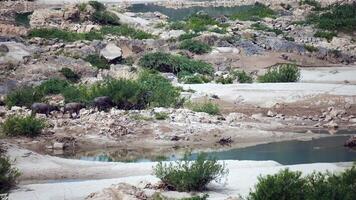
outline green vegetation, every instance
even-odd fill
[[[208,75],[212,75],[214,71],[213,67],[210,64],[200,61],[193,60],[183,56],[174,55],[167,53],[157,52],[155,53],[149,53],[145,55],[140,59],[139,64],[141,66],[144,68],[155,70],[162,72],[168,72],[178,74],[179,78],[196,74]]]
[[[180,80],[180,81],[185,83],[188,84],[198,84],[207,83],[211,81],[211,77],[209,76],[199,74],[195,74],[193,75],[186,75],[181,77]]]
[[[271,28],[263,24],[259,23],[255,23],[250,26],[252,27],[256,30],[259,30],[267,32],[272,32],[276,34],[277,35],[283,34],[283,31],[279,29],[273,28]]]
[[[122,25],[118,26],[106,26],[102,27],[101,32],[103,35],[107,35],[107,34],[123,36],[130,37],[133,39],[140,39],[140,40],[153,38],[155,37],[151,34],[140,30],[138,30],[127,25]]]
[[[96,1],[89,1],[88,4],[93,7],[96,11],[102,11],[106,10],[106,8],[104,4],[100,2]]]
[[[30,22],[29,16],[34,12],[26,12],[22,13],[16,13],[15,17],[15,21],[18,26],[23,26],[28,27],[30,26],[29,22]]]
[[[92,15],[92,21],[93,21],[99,24],[104,25],[119,25],[119,19],[117,15],[116,14],[109,11],[95,11]]]
[[[69,86],[69,82],[68,82],[65,80],[60,79],[56,78],[52,78],[41,83],[36,89],[36,91],[43,96],[48,95],[55,94],[59,94],[63,91]]]
[[[37,28],[39,29],[33,29],[29,31],[28,37],[32,38],[34,37],[38,37],[48,39],[58,39],[62,40],[66,42],[72,42],[80,40],[102,40],[103,38],[102,34],[99,32],[94,32],[94,31],[86,33],[79,33],[68,31],[52,28],[54,29],[41,28]]]
[[[182,21],[177,21],[170,23],[168,27],[169,29],[174,30],[181,30],[185,29],[186,25],[186,23]]]
[[[222,34],[226,34],[227,32],[225,28],[221,28],[217,27],[212,29],[209,31],[211,32]]]
[[[266,74],[262,75],[263,76],[258,77],[258,81],[262,83],[267,83],[286,82],[297,82],[300,78],[300,71],[298,68],[295,64],[281,64],[274,66],[269,69]]]
[[[314,10],[321,10],[322,8],[321,4],[319,4],[321,3],[315,0],[301,0],[299,3],[299,5],[309,5],[314,7],[313,11]]]
[[[190,16],[184,21],[181,21],[173,22],[170,24],[169,24],[168,28],[174,30],[184,30],[188,32],[190,31],[199,32],[205,31],[209,29],[207,27],[216,25],[222,28],[226,27],[222,24],[221,24],[207,14],[203,13],[198,13]]]
[[[96,54],[93,54],[89,55],[85,58],[83,59],[88,62],[93,66],[99,69],[109,69],[110,67],[110,65],[106,59]]]
[[[164,112],[157,112],[159,113],[155,113],[155,119],[158,120],[164,120],[168,118],[168,114]]]
[[[219,78],[215,80],[217,82],[215,83],[228,84],[232,84],[234,80],[236,80],[240,83],[251,83],[253,82],[253,78],[248,74],[244,71],[235,70],[235,71],[230,72],[230,74],[228,76],[224,77],[225,76],[220,76]]]
[[[273,18],[276,16],[276,12],[271,9],[263,4],[259,3],[255,3],[255,5],[242,10],[237,13],[232,15],[231,18],[232,20],[236,20],[236,19],[244,21],[256,21],[266,17]]]
[[[15,168],[12,167],[12,164],[9,158],[4,154],[4,150],[0,148],[0,199],[6,199],[4,195],[5,194],[9,192],[9,190],[16,186],[17,183],[17,179],[20,175],[19,171]]]
[[[59,71],[68,81],[69,81],[73,83],[75,83],[79,81],[80,80],[80,76],[70,69],[70,68],[65,67],[63,68]]]
[[[320,50],[316,47],[312,45],[306,45],[305,43],[304,48],[309,52],[316,52]]]
[[[207,200],[209,196],[208,194],[205,194],[201,196],[194,196],[187,198],[183,198],[180,200]]]
[[[177,161],[173,164],[174,163],[166,164],[161,162],[157,164],[154,168],[154,172],[157,177],[170,189],[180,191],[202,191],[206,189],[206,185],[213,180],[220,181],[224,176],[228,174],[228,170],[226,168],[224,164],[220,164],[214,159],[208,160],[206,154],[199,154],[196,161],[188,161],[187,156],[182,160]]]
[[[184,34],[180,36],[179,36],[178,40],[181,41],[191,39],[196,37],[200,35],[201,34],[193,33],[186,33]]]
[[[182,41],[179,47],[180,49],[184,49],[196,54],[201,54],[208,53],[213,49],[210,46],[202,42],[195,40],[194,40],[189,39]]]
[[[7,118],[3,124],[1,126],[1,132],[7,136],[20,136],[33,137],[37,136],[41,133],[43,128],[45,128],[45,124],[43,120],[37,119],[35,117],[31,116],[24,117],[20,116],[12,116],[8,118]]]
[[[322,29],[326,30],[333,31],[352,32],[356,30],[356,4],[355,2],[351,4],[347,4],[339,5],[338,4],[331,6],[327,9],[321,13],[315,13],[308,17],[307,21],[310,23],[315,24],[316,27]]]
[[[355,186],[356,174],[356,168],[353,167],[340,174],[322,173],[315,173],[306,177],[302,177],[300,172],[293,172],[287,169],[283,170],[276,174],[258,178],[258,183],[255,187],[254,191],[251,191],[247,200],[264,200],[287,199],[302,199],[309,200],[330,199],[351,200],[356,198]]]
[[[314,37],[324,38],[327,39],[328,42],[331,42],[334,36],[335,37],[338,35],[334,32],[322,31],[317,31],[314,35]]]
[[[211,115],[216,115],[220,114],[220,109],[218,105],[209,101],[205,101],[207,102],[199,103],[194,103],[190,102],[186,103],[186,107],[187,107],[192,110],[196,112],[203,112],[207,113]]]
[[[43,97],[41,93],[36,90],[35,88],[31,87],[21,87],[12,91],[8,94],[7,95],[5,99],[5,103],[9,109],[10,108],[13,106],[25,106],[29,108],[35,102],[41,102],[43,101]]]

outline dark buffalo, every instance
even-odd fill
[[[114,106],[114,104],[111,98],[107,96],[101,96],[103,97],[98,97],[94,99],[93,103],[95,107],[97,107],[99,111],[106,111],[112,107]]]
[[[51,112],[54,111],[60,111],[59,107],[57,106],[50,105],[45,103],[33,103],[31,107],[31,115],[35,115],[37,113],[44,114],[48,117]]]
[[[75,113],[76,113],[76,116],[79,116],[79,113],[82,108],[85,108],[85,104],[81,103],[67,103],[67,105],[66,103],[64,107],[63,114],[64,114],[68,112],[69,112],[71,118],[73,118],[72,114]]]

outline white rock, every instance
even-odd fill
[[[122,57],[122,49],[115,44],[113,43],[109,43],[105,48],[100,51],[100,55],[104,57],[106,60],[111,61]]]
[[[56,150],[63,149],[64,148],[64,144],[63,143],[55,142],[53,145],[53,149],[58,149]]]

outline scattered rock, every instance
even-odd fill
[[[344,146],[349,147],[351,148],[356,147],[356,136],[354,136],[350,137],[345,143]]]
[[[324,127],[329,128],[338,128],[338,124],[336,122],[332,121],[328,122],[330,123],[324,124]]]
[[[227,137],[229,138],[222,138],[218,141],[216,142],[223,146],[228,145],[229,145],[234,141],[230,138],[232,137]]]
[[[121,60],[122,56],[122,49],[115,44],[113,43],[109,43],[105,48],[100,51],[100,55],[104,57],[107,61],[111,62],[115,62],[116,61]]]
[[[89,200],[106,200],[110,199],[111,200],[137,200],[148,199],[149,197],[143,190],[134,186],[130,185],[126,183],[120,183],[116,185],[114,185],[99,192],[93,193],[89,195],[89,196],[84,199]]]
[[[64,144],[63,143],[55,142],[53,145],[53,149],[58,150],[63,150],[64,148]]]
[[[267,112],[267,116],[270,117],[274,117],[278,114],[270,110]]]

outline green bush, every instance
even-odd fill
[[[337,36],[337,34],[333,32],[321,31],[317,31],[314,35],[314,37],[324,38],[327,39],[328,42],[331,42],[334,36],[335,37]]]
[[[80,76],[77,74],[72,70],[69,68],[66,67],[62,68],[59,72],[69,81],[75,83],[79,81],[80,80]]]
[[[220,109],[218,105],[209,101],[201,103],[196,103],[188,102],[186,105],[188,108],[196,112],[203,112],[207,113],[211,115],[216,115],[220,114]]]
[[[138,30],[127,25],[122,25],[118,26],[105,26],[101,28],[101,33],[105,35],[109,34],[114,35],[116,35],[130,37],[133,39],[140,39],[140,40],[153,38],[155,37],[151,34],[140,30]]]
[[[211,32],[222,34],[226,34],[227,32],[225,28],[221,28],[217,27],[212,29],[209,31]]]
[[[178,40],[181,41],[194,38],[200,35],[196,33],[186,33],[184,34],[179,36]]]
[[[237,70],[230,73],[235,77],[233,78],[237,78],[238,82],[241,83],[252,83],[253,81],[253,80],[252,76],[251,76],[244,71],[241,71]]]
[[[20,136],[33,137],[37,136],[41,133],[43,128],[45,128],[45,124],[43,120],[37,119],[33,116],[21,117],[23,116],[12,116],[8,118],[7,118],[3,124],[1,126],[1,132],[7,136]]]
[[[319,4],[321,3],[315,0],[301,0],[299,3],[299,5],[309,5],[314,7],[314,10],[321,10],[322,8],[321,4]]]
[[[304,48],[309,52],[316,52],[320,50],[316,47],[311,45],[304,45]]]
[[[183,160],[177,161],[174,163],[166,164],[161,162],[157,164],[154,168],[154,173],[168,188],[179,191],[188,191],[186,192],[195,191],[202,191],[206,189],[206,185],[212,181],[220,181],[228,172],[224,164],[220,164],[214,159],[208,160],[206,154],[199,154],[196,161],[188,161],[186,156]]]
[[[158,112],[160,113],[155,113],[155,119],[158,120],[164,120],[168,118],[168,114],[164,112]]]
[[[318,13],[310,15],[307,20],[308,22],[316,25],[316,27],[322,29],[331,31],[335,31],[352,32],[356,30],[356,3],[354,2],[351,4],[346,4],[340,5],[336,4],[330,7],[322,13]]]
[[[169,24],[169,29],[174,30],[181,30],[185,29],[185,27],[186,23],[182,21],[176,21]]]
[[[39,29],[33,29],[29,31],[28,36],[29,38],[38,37],[48,39],[60,39],[67,42],[72,42],[80,40],[102,40],[103,38],[101,33],[92,31],[93,32],[83,33],[79,33],[68,31],[52,28],[54,29],[41,28],[37,28]]]
[[[259,3],[255,3],[255,5],[246,8],[242,10],[237,13],[232,15],[231,18],[232,20],[236,20],[236,19],[244,21],[256,21],[266,17],[273,18],[276,16],[276,12],[271,9],[263,4]]]
[[[93,54],[89,55],[85,58],[83,59],[88,62],[93,66],[99,69],[110,69],[110,65],[108,61],[104,58],[96,54]]]
[[[173,55],[167,53],[158,52],[154,53],[149,53],[145,55],[140,59],[139,64],[141,66],[144,68],[156,70],[162,72],[168,72],[181,75],[182,78],[182,74],[187,75],[191,75],[196,73],[204,75],[211,75],[214,71],[213,67],[210,64],[200,61],[193,60],[183,56]]]
[[[235,78],[231,76],[223,77],[225,76],[219,76],[215,81],[216,83],[227,84],[232,84]]]
[[[348,169],[341,173],[337,174],[333,174],[329,172],[325,173],[314,173],[306,177],[302,177],[300,172],[293,172],[287,169],[283,170],[276,174],[258,178],[258,182],[253,191],[250,192],[248,200],[270,200],[281,199],[322,200],[352,200],[356,198],[356,190],[355,186],[356,174],[356,170],[355,166],[350,169]]]
[[[169,29],[176,30],[184,30],[188,32],[190,31],[199,32],[204,31],[208,29],[208,26],[212,26],[216,25],[220,27],[224,28],[224,25],[218,22],[210,16],[208,14],[202,13],[196,13],[187,17],[185,21],[180,21],[174,22],[169,25]]]
[[[266,74],[262,75],[263,76],[258,77],[258,81],[262,83],[267,83],[286,82],[297,82],[300,78],[300,71],[298,67],[294,64],[280,64],[269,69]]]
[[[301,172],[293,172],[287,169],[286,169],[274,175],[268,175],[265,177],[258,177],[258,183],[255,187],[254,191],[250,192],[248,200],[274,200],[278,199],[291,200],[305,200],[305,194],[307,190],[306,184],[306,180],[301,177]]]
[[[119,18],[116,14],[109,11],[97,11],[93,13],[91,17],[93,21],[99,24],[104,25],[119,25]]]
[[[69,84],[66,80],[59,79],[57,78],[54,78],[47,80],[43,82],[37,87],[36,88],[37,91],[44,96],[47,95],[56,94],[60,94],[66,88],[70,85]]]
[[[252,27],[256,30],[259,30],[267,32],[272,32],[276,34],[277,35],[283,34],[283,31],[279,29],[273,28],[271,28],[263,24],[259,23],[255,23],[250,26]]]
[[[22,26],[29,27],[30,25],[30,21],[29,16],[34,12],[25,12],[23,13],[16,13],[15,16],[15,21],[17,25]]]
[[[96,11],[102,11],[106,10],[106,8],[104,4],[100,2],[96,1],[89,1],[88,4],[92,6]]]
[[[179,47],[180,49],[184,49],[196,54],[201,54],[208,53],[213,49],[210,46],[202,42],[194,40],[189,39],[187,40],[182,41]]]
[[[17,169],[13,168],[11,162],[8,157],[5,156],[3,152],[0,152],[0,198],[1,200],[3,194],[7,193],[11,189],[17,184],[17,179],[20,175],[19,171]]]
[[[189,75],[183,76],[180,80],[186,84],[200,84],[207,83],[211,81],[210,77],[203,75],[199,74],[195,74],[193,75]]]
[[[44,97],[43,96],[42,94],[38,92],[35,88],[31,87],[22,87],[14,90],[7,94],[5,98],[5,103],[9,109],[10,108],[13,106],[20,106],[20,107],[24,106],[30,108],[33,103],[38,102],[42,102]]]

